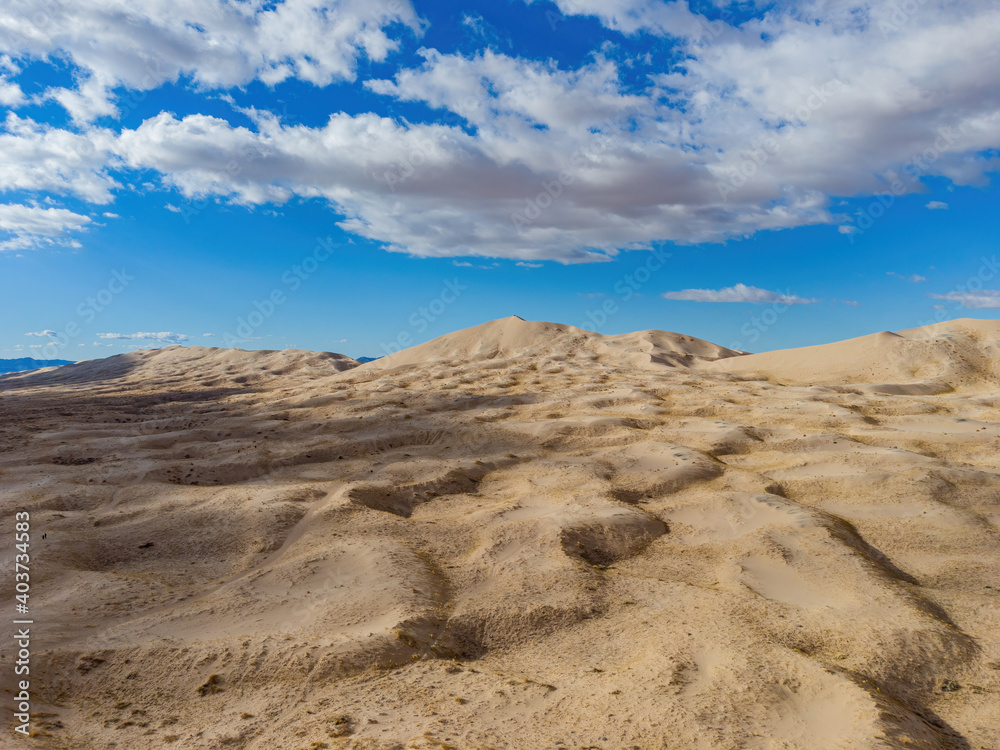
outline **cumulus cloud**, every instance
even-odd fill
[[[106,204],[113,200],[112,190],[121,185],[109,174],[116,135],[107,129],[91,129],[84,133],[76,133],[42,124],[9,112],[0,129],[0,192],[15,190],[42,191],[75,196],[91,203]]]
[[[344,229],[416,255],[490,255],[520,259],[595,260],[658,240],[713,241],[774,229],[843,221],[829,210],[829,194],[854,195],[876,192],[913,172],[903,191],[920,190],[919,177],[938,173],[958,182],[977,182],[993,164],[975,154],[1000,144],[1000,91],[993,85],[992,50],[1000,32],[1000,11],[987,2],[972,2],[962,13],[946,12],[929,0],[919,15],[887,37],[875,23],[806,5],[805,15],[785,9],[737,27],[724,25],[710,44],[693,30],[680,44],[690,56],[676,72],[652,75],[656,85],[642,92],[626,91],[615,62],[601,58],[574,70],[489,52],[468,56],[425,50],[422,65],[367,84],[375,93],[407,102],[422,102],[442,113],[442,124],[403,124],[373,114],[335,115],[320,128],[292,127],[264,117],[255,132],[214,118],[161,115],[122,135],[121,153],[131,166],[152,168],[187,195],[213,195],[246,203],[282,202],[295,195],[328,198],[344,216]],[[627,31],[641,4],[623,4],[608,23]],[[886,3],[871,3],[869,18],[888,12]]]
[[[992,290],[984,289],[977,291],[956,291],[941,295],[937,294],[930,294],[929,296],[934,299],[945,300],[956,302],[969,309],[1000,309],[1000,290]]]
[[[731,287],[716,290],[708,289],[689,289],[664,293],[662,296],[667,299],[700,302],[725,303],[771,303],[794,304],[812,304],[819,300],[803,298],[789,293],[781,293],[739,283]]]
[[[188,335],[169,332],[138,332],[129,334],[117,333],[97,333],[98,338],[106,340],[145,340],[171,344],[181,343],[188,340]]]
[[[38,206],[18,204],[0,204],[0,251],[25,249],[50,246],[80,247],[79,241],[73,237],[73,233],[85,230],[92,220],[88,217],[63,208],[43,208]]]
[[[922,283],[927,281],[926,277],[916,274],[908,275],[910,276],[902,275],[891,271],[886,274],[895,278],[913,283]]]
[[[933,210],[941,210],[948,209],[949,205],[945,202],[939,201],[931,201],[926,204],[926,208]]]
[[[9,79],[9,75],[15,75],[20,72],[19,66],[7,55],[0,55],[0,106],[15,108],[25,104],[27,100],[20,86]]]
[[[340,216],[340,227],[392,250],[423,256],[479,256],[569,262],[598,260],[660,241],[711,242],[804,225],[829,224],[851,234],[851,218],[833,211],[831,197],[920,193],[923,177],[944,177],[957,184],[981,184],[1000,167],[1000,89],[995,83],[1000,10],[992,0],[927,0],[911,15],[889,0],[775,2],[767,13],[737,23],[730,15],[710,21],[683,3],[658,0],[556,0],[563,13],[594,16],[614,34],[668,35],[677,45],[669,70],[656,58],[635,61],[626,81],[611,46],[575,68],[486,51],[470,55],[422,49],[420,63],[364,85],[379,96],[373,107],[387,111],[400,101],[431,107],[433,122],[398,120],[372,112],[334,114],[320,126],[293,125],[265,112],[249,111],[251,128],[200,113],[181,116],[164,112],[118,134],[84,125],[81,132],[58,131],[8,115],[7,130],[24,143],[0,143],[0,187],[71,194],[93,203],[108,202],[116,189],[115,176],[149,169],[185,196],[259,206],[320,197]],[[43,29],[31,26],[35,0],[12,0],[16,7],[0,21],[0,51],[40,59],[59,47],[81,73],[74,89],[52,93],[84,123],[108,106],[107,92],[122,87],[146,90],[184,75],[201,88],[229,88],[256,79],[269,85],[293,77],[319,85],[354,78],[358,56],[385,61],[403,34],[420,33],[422,23],[408,2],[379,6],[356,0],[287,0],[273,4],[152,0],[148,3],[79,1]]]
[[[395,25],[419,34],[423,26],[408,0],[287,0],[270,3],[211,0],[75,0],[71,3],[53,3],[42,0],[8,0],[0,20],[0,51],[14,58],[46,59],[58,53],[75,65],[79,80],[75,88],[51,88],[46,96],[59,102],[77,122],[86,123],[98,117],[119,113],[112,93],[117,87],[145,91],[188,75],[200,87],[217,89],[244,85],[256,79],[270,86],[292,77],[321,87],[337,80],[354,80],[358,57],[381,61],[399,45]]]
[[[36,332],[29,332],[25,333],[26,336],[33,337],[55,338],[57,336],[57,332],[53,330],[47,329],[42,331]]]
[[[563,16],[583,15],[597,17],[606,28],[628,34],[634,34],[639,31],[646,31],[662,35],[681,36],[698,36],[711,33],[711,26],[705,18],[690,11],[688,4],[684,2],[663,2],[659,0],[553,0]],[[549,22],[554,28],[558,28],[558,19],[549,14]],[[526,0],[529,4],[536,0]]]
[[[4,75],[0,73],[0,106],[10,107],[13,108],[25,103],[26,99],[20,87],[17,83],[11,81]]]

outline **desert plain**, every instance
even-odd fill
[[[1000,321],[961,320],[801,349],[750,355],[662,330],[613,336],[510,316],[363,364],[338,354],[169,347],[0,378],[0,517],[8,531],[18,510],[31,513],[33,735],[21,741],[4,729],[3,747],[85,750],[335,750],[500,749],[838,750],[843,749],[1000,750]],[[12,619],[4,614],[0,677],[6,722],[13,706]],[[13,541],[0,545],[4,570],[13,568]],[[13,588],[6,587],[2,612],[13,612]]]

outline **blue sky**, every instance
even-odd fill
[[[287,0],[283,2],[18,0],[0,14],[0,355],[80,359],[175,343],[256,349],[293,347],[372,356],[505,315],[569,323],[608,334],[657,327],[753,351],[818,343],[960,317],[997,317],[1000,307],[998,152],[1000,145],[1000,10],[989,0],[905,2],[662,2],[658,0],[547,0],[452,4],[399,0]]]

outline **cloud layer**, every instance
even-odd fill
[[[943,295],[933,294],[929,295],[931,298],[956,302],[970,309],[1000,309],[1000,290],[992,290],[985,289],[977,291],[968,291],[964,292],[958,291],[948,293]]]
[[[667,299],[700,302],[723,303],[777,303],[789,305],[794,304],[812,304],[818,300],[803,298],[790,293],[781,293],[739,283],[731,287],[716,290],[708,289],[689,289],[664,293],[662,296]]]
[[[104,340],[128,340],[153,341],[170,344],[176,344],[184,342],[190,338],[186,335],[170,332],[138,332],[129,334],[117,333],[98,333],[97,337]]]
[[[90,218],[63,208],[45,208],[34,205],[12,204],[0,204],[0,250],[17,250],[56,245],[79,247],[81,243],[72,235],[85,230],[91,222]]]
[[[8,0],[0,20],[0,51],[10,56],[45,59],[57,51],[77,67],[77,84],[72,88],[51,88],[43,95],[62,104],[75,120],[84,124],[98,117],[119,114],[113,91],[119,88],[142,92],[186,76],[202,88],[226,89],[258,80],[270,85],[293,77],[322,87],[336,80],[353,80],[359,56],[382,61],[399,43],[389,32],[397,24],[419,33],[421,24],[408,0],[285,0],[272,4],[255,1],[235,3],[220,0],[79,0],[64,3],[41,0]]]
[[[812,224],[831,224],[853,233],[853,217],[837,214],[830,197],[921,192],[925,177],[942,176],[958,184],[981,184],[1000,164],[993,154],[1000,145],[1000,8],[990,0],[926,0],[907,12],[891,0],[779,2],[766,14],[736,23],[732,15],[713,19],[693,13],[686,3],[655,0],[557,0],[561,14],[593,16],[607,29],[607,44],[576,68],[485,50],[474,53],[421,49],[419,59],[389,77],[355,82],[378,97],[371,113],[333,112],[322,126],[293,125],[265,112],[252,112],[254,127],[237,126],[219,116],[162,112],[129,129],[95,128],[94,117],[119,115],[118,94],[184,79],[200,91],[295,78],[319,86],[356,79],[359,59],[386,60],[425,29],[417,8],[401,0],[372,5],[361,0],[288,0],[271,4],[183,0],[144,2],[83,0],[47,13],[37,0],[16,0],[0,27],[0,103],[23,104],[17,60],[64,55],[75,67],[76,85],[43,93],[66,108],[78,127],[61,129],[9,114],[0,135],[0,189],[69,196],[97,205],[107,204],[136,175],[151,170],[166,190],[253,206],[313,198],[327,200],[345,229],[394,250],[424,256],[480,256],[570,262],[595,260],[660,241],[705,242]],[[5,249],[51,244],[85,227],[87,217],[49,215],[47,227],[31,223],[8,222]],[[666,66],[657,58],[625,58],[616,49],[625,34],[673,38],[679,62]],[[377,111],[399,102],[427,107],[428,117],[408,122]]]

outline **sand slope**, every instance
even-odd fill
[[[936,357],[950,345],[966,359],[919,362],[916,378],[963,376],[949,392],[879,392],[854,385],[814,385],[808,352],[732,357],[721,347],[659,331],[604,338],[564,326],[503,319],[393,356],[396,360],[357,367],[336,355],[167,349],[0,380],[0,521],[9,529],[16,508],[32,512],[33,668],[37,735],[23,747],[290,750],[382,750],[520,748],[840,750],[848,748],[946,750],[1000,748],[1000,394],[986,376],[997,364],[993,323],[965,321],[902,338]],[[899,369],[874,370],[885,335],[822,347],[830,367],[815,376],[851,383],[905,382]],[[0,679],[11,690],[10,650],[2,648]],[[0,547],[0,564],[12,568],[12,545]],[[766,363],[771,381],[749,379]],[[0,624],[0,638],[11,643],[9,619]]]
[[[859,383],[882,386],[881,391],[896,385],[897,392],[919,393],[943,392],[953,388],[979,387],[1000,381],[1000,321],[962,319],[897,332],[883,332],[836,343],[756,354],[705,366],[714,371],[766,377],[785,383],[829,385]]]
[[[195,385],[204,387],[258,384],[281,378],[292,383],[337,373],[358,366],[358,362],[342,354],[289,349],[249,351],[219,348],[171,346],[159,349],[143,350],[36,371],[6,375],[3,382],[10,385],[17,383],[34,386],[47,385],[96,384],[102,382],[136,383],[147,389],[165,389],[181,384]]]
[[[665,331],[645,331],[628,334],[608,336],[563,324],[526,321],[517,316],[510,316],[446,335],[366,364],[367,369],[382,370],[440,362],[466,363],[474,361],[542,358],[553,361],[578,361],[614,365],[672,365],[687,366],[696,360],[713,360],[736,355],[735,351],[692,337]]]

